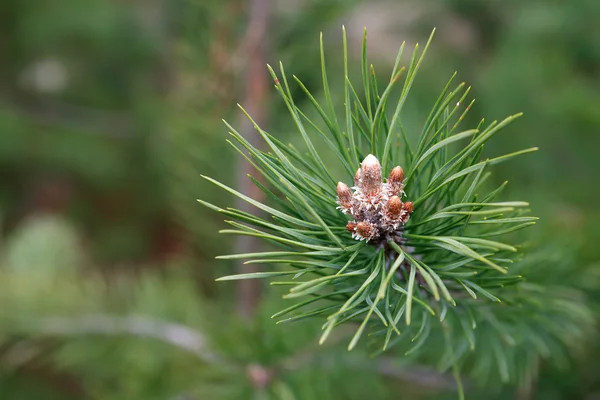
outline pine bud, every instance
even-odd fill
[[[356,223],[352,221],[347,223],[346,228],[349,232],[354,233],[356,229],[357,225]]]
[[[352,198],[352,192],[348,186],[342,182],[338,182],[337,188],[338,200],[340,205],[343,210],[348,210],[351,208]]]
[[[363,238],[367,240],[371,239],[376,234],[375,229],[372,225],[366,222],[362,221],[357,224],[356,229],[356,233]]]
[[[361,185],[362,190],[368,194],[372,194],[376,193],[381,190],[382,178],[381,166],[376,157],[371,154],[369,154],[363,161],[361,165],[361,170],[362,174]]]
[[[388,183],[392,187],[393,193],[398,194],[403,188],[403,182],[405,177],[403,169],[399,166],[394,167],[389,174]]]
[[[388,218],[392,220],[396,220],[400,218],[403,208],[403,204],[398,196],[392,196],[388,201],[385,207],[385,214]]]
[[[413,212],[414,210],[414,206],[412,202],[407,202],[403,204],[403,209],[409,214]]]

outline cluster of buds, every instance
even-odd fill
[[[392,169],[385,184],[382,180],[382,168],[377,158],[370,154],[363,161],[354,178],[354,185],[352,189],[342,182],[338,182],[337,189],[339,209],[344,213],[350,215],[355,219],[347,224],[346,229],[352,233],[353,238],[360,240],[373,241],[391,236],[395,233],[401,231],[413,210],[413,205],[410,201],[403,203],[401,199],[404,194],[404,170],[398,166]]]

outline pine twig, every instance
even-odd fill
[[[270,7],[269,0],[251,0],[249,10],[249,25],[243,42],[247,51],[246,55],[248,62],[246,73],[246,83],[244,104],[259,124],[265,124],[267,117],[266,103],[268,87],[268,77],[264,67],[266,63],[266,45]],[[237,312],[244,317],[250,317],[256,308],[260,298],[260,282],[253,280],[239,281],[237,297]],[[261,194],[248,178],[253,171],[251,165],[244,163],[238,170],[237,185],[241,192],[249,194],[256,199],[261,199]],[[235,251],[243,253],[254,251],[259,247],[258,239],[247,236],[241,236],[236,240]],[[242,116],[243,131],[244,135],[252,145],[259,146],[260,137],[249,120]],[[238,268],[239,273],[251,273],[257,271],[257,266],[239,263]],[[239,209],[248,212],[252,212],[251,207],[241,200],[238,205]]]

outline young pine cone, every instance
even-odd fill
[[[362,162],[354,177],[354,187],[350,188],[344,182],[339,182],[337,186],[337,197],[339,208],[343,213],[351,215],[354,219],[345,226],[355,239],[370,241],[377,239],[401,230],[408,219],[414,208],[412,202],[402,202],[401,198],[405,195],[403,182],[405,176],[403,170],[399,165],[391,170],[386,183],[382,182],[382,170],[381,165],[376,157],[370,154]]]

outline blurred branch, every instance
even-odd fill
[[[392,357],[382,357],[375,359],[365,360],[365,357],[361,355],[353,356],[350,354],[345,354],[343,360],[343,366],[356,370],[375,369],[384,377],[409,382],[414,385],[419,387],[436,390],[454,390],[456,387],[456,383],[453,377],[447,374],[443,374],[429,368],[412,365],[402,366],[397,365],[397,360]],[[284,370],[294,371],[313,363],[317,358],[321,358],[321,366],[328,368],[333,369],[336,364],[340,362],[339,353],[332,358],[323,356],[323,350],[321,347],[320,351],[311,351],[310,349],[305,353],[296,355],[284,361],[281,366]]]
[[[8,367],[14,370],[15,373],[23,376],[27,382],[34,383],[35,386],[43,386],[50,387],[70,398],[82,400],[87,399],[91,399],[84,386],[76,374],[70,373],[43,362],[43,355],[48,353],[51,349],[50,343],[38,340],[33,342],[19,338],[7,336],[0,345],[0,370]]]
[[[289,357],[285,359],[280,363],[279,368],[292,371],[297,370],[314,361],[314,359],[322,353],[325,345],[322,345],[314,342],[310,342],[309,346],[301,348]],[[353,334],[355,330],[341,326],[337,330],[333,331],[326,343],[326,347],[330,348],[335,346],[345,339],[349,339]]]
[[[111,336],[124,335],[129,335],[160,340],[194,355],[204,362],[223,365],[225,361],[207,348],[206,340],[202,334],[184,325],[133,315],[121,317],[97,314],[77,317],[43,317],[29,327],[37,333],[48,335],[68,336],[89,335],[107,335]]]
[[[429,368],[413,365],[401,366],[397,365],[397,359],[390,357],[381,357],[376,360],[376,367],[380,374],[386,377],[404,380],[421,387],[426,388],[440,390],[452,390],[456,389],[456,382],[451,375],[439,373]],[[467,387],[463,378],[463,385]]]
[[[270,10],[270,0],[249,0],[249,21],[245,38],[241,40],[245,45],[247,63],[244,100],[243,105],[248,113],[252,116],[258,125],[264,126],[268,118],[266,105],[269,83],[266,69],[267,35]],[[260,282],[256,280],[241,280],[238,285],[237,302],[237,312],[244,317],[251,317],[260,299]],[[237,186],[240,191],[256,199],[261,198],[261,193],[247,177],[253,172],[251,164],[244,162],[238,169]],[[240,254],[255,251],[259,245],[256,238],[249,236],[241,236],[237,239],[235,251]],[[254,146],[259,147],[260,137],[247,118],[243,117],[241,134]],[[237,270],[241,273],[250,273],[258,270],[256,265],[245,265],[240,263]],[[248,203],[240,201],[238,205],[239,209],[245,212],[252,212]]]
[[[375,369],[384,377],[410,382],[420,387],[436,390],[453,390],[457,387],[454,379],[451,375],[439,373],[429,368],[412,365],[404,366],[397,365],[397,359],[390,357],[380,357],[376,359],[368,359],[365,363],[365,357],[361,355],[352,356],[351,354],[345,354],[343,361],[344,366],[357,370],[366,369]],[[290,371],[295,371],[308,365],[315,363],[316,358],[323,358],[324,366],[332,368],[336,361],[323,356],[324,350],[323,345],[311,345],[308,347],[302,348],[290,357],[283,360],[279,365],[279,369]],[[354,329],[344,329],[341,327],[336,331],[334,331],[326,343],[328,348],[334,347],[344,340],[350,338],[354,333]],[[339,363],[339,353],[336,352],[336,358]]]

